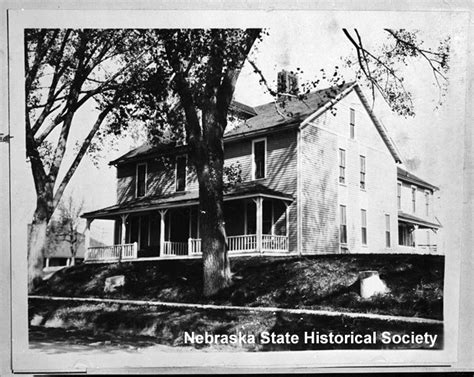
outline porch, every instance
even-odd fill
[[[196,193],[181,194],[181,201],[171,200],[164,203],[151,203],[145,206],[138,205],[127,208],[123,205],[84,214],[87,220],[86,233],[86,246],[85,263],[100,262],[135,261],[165,259],[202,258],[201,239],[199,232],[198,199]],[[290,249],[288,227],[290,197],[284,194],[264,192],[260,187],[258,192],[247,192],[240,195],[226,195],[224,199],[224,212],[227,248],[229,256],[288,253]],[[91,227],[94,219],[103,219],[115,221],[114,243],[107,246],[89,247]],[[189,199],[189,195],[196,195],[195,199]],[[169,199],[175,199],[176,194]]]
[[[399,239],[397,252],[401,253],[418,254],[439,254],[437,243],[437,231],[441,226],[439,223],[437,224],[403,212],[399,212],[398,231]]]

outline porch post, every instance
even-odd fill
[[[159,210],[160,216],[160,256],[163,256],[164,251],[165,239],[165,216],[168,210],[166,209],[162,210]]]
[[[286,239],[286,248],[288,252],[289,250],[289,204],[286,202],[284,202],[285,206],[285,213],[286,227],[285,225],[286,233],[285,231]]]
[[[254,200],[256,204],[256,230],[257,252],[261,253],[262,251],[262,223],[263,215],[262,217],[263,197],[259,197],[255,199]]]
[[[90,246],[90,227],[93,220],[88,218],[86,221],[86,227],[84,232],[85,238],[85,248],[86,256],[87,256]],[[87,257],[86,258],[87,260]]]
[[[126,221],[128,217],[128,214],[125,214],[121,215],[121,245],[120,250],[119,261],[123,260],[122,259],[123,249],[126,242]]]

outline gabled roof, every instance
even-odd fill
[[[400,181],[402,181],[422,187],[434,191],[439,190],[439,188],[425,181],[411,173],[399,167],[397,167],[397,176]]]
[[[284,126],[299,125],[303,120],[316,111],[332,101],[333,101],[346,90],[354,86],[353,82],[316,91],[305,95],[301,99],[289,97],[284,103],[284,108],[282,107],[283,102],[272,102],[254,107],[256,115],[244,121],[232,129],[225,132],[225,139],[229,139],[255,133],[261,131],[277,128],[281,129]]]
[[[199,190],[176,192],[166,195],[147,196],[104,208],[94,211],[82,214],[81,217],[86,218],[92,218],[109,219],[132,212],[142,212],[173,207],[179,207],[195,205],[199,204]],[[251,197],[267,197],[279,199],[285,201],[293,201],[293,196],[283,192],[277,191],[259,183],[251,182],[245,182],[235,186],[224,193],[224,201],[228,200]]]
[[[231,110],[243,116],[243,121],[233,128],[225,131],[224,141],[228,142],[258,135],[297,127],[329,109],[353,90],[355,90],[383,140],[396,162],[401,162],[401,157],[395,145],[388,135],[387,131],[374,115],[368,102],[355,81],[305,94],[301,99],[291,98],[284,102],[284,109],[282,102],[272,102],[254,107],[250,107],[234,100],[231,106]],[[147,144],[131,151],[110,163],[114,164],[137,160],[146,157],[174,152],[179,153],[173,144],[166,144],[155,146]],[[184,152],[186,147],[182,145],[180,152]]]
[[[130,151],[118,158],[114,160],[109,162],[109,165],[115,165],[124,162],[131,162],[143,159],[146,155],[146,157],[159,156],[169,154],[177,154],[185,152],[187,150],[187,146],[183,145],[178,145],[175,143],[163,143],[156,145],[150,143],[146,143]]]

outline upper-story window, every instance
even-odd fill
[[[401,199],[402,189],[402,185],[399,181],[397,184],[397,204],[398,210],[401,210]]]
[[[340,205],[340,243],[345,244],[347,243],[347,223],[346,210],[346,206],[342,205]]]
[[[138,163],[136,167],[136,197],[142,197],[146,195],[147,187],[147,164],[145,163]]]
[[[353,139],[355,138],[355,110],[352,108],[350,108],[350,138]]]
[[[416,191],[417,191],[416,187],[414,187],[412,186],[411,190],[412,206],[412,212],[415,213],[416,211]]]
[[[366,186],[366,160],[365,156],[360,155],[360,188],[364,190],[365,190]]]
[[[430,210],[430,196],[429,198],[430,193],[427,191],[425,191],[425,212],[426,216],[429,216]]]
[[[346,165],[345,150],[343,149],[339,149],[339,183],[345,183],[345,171]]]
[[[176,191],[184,191],[186,188],[186,173],[187,157],[185,156],[178,156],[176,159]]]
[[[257,140],[253,140],[252,144],[253,166],[252,171],[253,179],[258,179],[265,178],[266,174],[266,139],[261,139]]]

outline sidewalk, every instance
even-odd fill
[[[44,296],[30,295],[28,299],[33,299],[57,301],[89,302],[96,303],[101,303],[153,306],[172,308],[188,308],[201,309],[224,310],[262,312],[297,314],[306,314],[329,317],[347,317],[357,319],[373,319],[387,321],[392,321],[419,324],[443,324],[444,321],[426,318],[397,316],[368,313],[362,313],[335,311],[306,309],[296,309],[272,307],[256,307],[234,306],[206,304],[198,304],[154,301],[130,300],[115,299],[95,298],[70,297]]]

